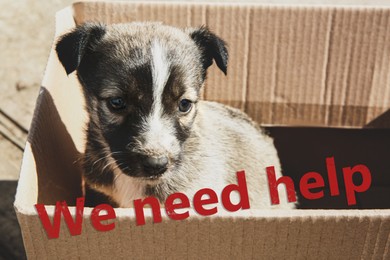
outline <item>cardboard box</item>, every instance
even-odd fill
[[[204,98],[229,104],[245,111],[262,125],[267,125],[279,151],[285,174],[293,177],[297,184],[301,176],[308,171],[317,171],[326,176],[325,157],[334,156],[338,173],[341,179],[341,168],[362,163],[368,166],[372,173],[372,184],[368,192],[359,194],[357,206],[351,207],[346,204],[345,195],[331,197],[326,190],[323,200],[301,200],[301,209],[290,211],[256,210],[251,217],[244,211],[219,216],[203,217],[194,215],[183,222],[164,219],[163,223],[136,226],[133,209],[116,208],[116,228],[108,232],[99,232],[92,227],[89,219],[92,208],[85,208],[82,235],[72,237],[62,220],[59,239],[48,239],[34,207],[35,203],[44,203],[52,217],[56,201],[66,200],[69,205],[75,205],[76,198],[84,195],[79,158],[84,148],[83,126],[87,118],[83,105],[83,98],[75,74],[67,76],[52,48],[40,92],[24,155],[15,204],[15,208],[22,231],[26,251],[30,259],[49,259],[54,258],[79,259],[131,258],[138,259],[166,258],[179,259],[187,258],[196,259],[304,259],[308,258],[331,259],[390,259],[390,164],[388,160],[390,143],[390,8],[383,6],[347,6],[293,5],[273,5],[255,2],[242,3],[116,2],[80,2],[58,12],[56,19],[56,37],[78,24],[91,20],[109,23],[154,20],[181,27],[206,24],[228,42],[231,57],[227,77],[212,67],[204,91]],[[70,207],[73,214],[76,207]]]

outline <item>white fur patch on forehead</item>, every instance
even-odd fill
[[[153,40],[151,48],[152,59],[151,63],[153,82],[153,101],[151,111],[147,118],[143,119],[142,127],[143,131],[142,135],[143,139],[142,144],[142,150],[157,154],[168,153],[173,154],[178,152],[178,145],[175,136],[175,131],[172,121],[163,117],[163,105],[162,103],[164,88],[170,75],[170,66],[165,47],[157,40]]]
[[[153,95],[155,103],[161,105],[161,101],[164,88],[170,74],[170,68],[169,70],[170,65],[167,56],[166,50],[159,41],[155,39],[152,43],[151,49],[152,59],[152,66],[153,88]]]

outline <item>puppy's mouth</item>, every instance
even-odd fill
[[[136,176],[134,176],[138,179],[148,184],[153,186],[159,184],[170,170],[171,166],[164,171],[159,172],[161,173],[157,173],[150,175],[150,172],[149,172],[141,171],[143,172]]]
[[[155,175],[145,176],[141,176],[140,178],[145,181],[150,182],[158,182],[162,176],[163,176],[165,172],[160,174]]]
[[[136,169],[130,170],[128,170],[128,168],[122,170],[123,173],[132,177],[136,178],[140,180],[151,181],[157,181],[163,177],[166,173],[169,170],[167,169],[163,171],[162,170],[157,172],[146,171],[140,167],[136,167]]]

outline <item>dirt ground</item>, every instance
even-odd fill
[[[0,55],[1,59],[0,66],[0,110],[11,117],[25,129],[29,128],[32,118],[33,110],[52,42],[54,33],[55,17],[55,12],[70,4],[73,1],[67,0],[41,1],[30,0],[0,0]],[[9,141],[2,137],[0,140],[0,148],[2,152],[2,156],[0,156],[0,179],[15,179],[18,177],[22,151],[14,146]],[[13,124],[11,124],[4,118],[0,116],[0,124],[11,137],[16,135]],[[19,143],[24,144],[26,134],[22,135],[18,137]]]

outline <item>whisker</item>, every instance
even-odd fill
[[[115,163],[115,161],[111,161],[113,162],[110,162],[107,164],[102,168],[102,172],[104,172],[105,169],[109,166]]]
[[[97,163],[102,160],[107,158],[107,156],[104,156],[102,157],[97,160],[92,164],[92,169],[96,164]]]
[[[111,155],[112,158],[112,155],[117,154],[126,154],[122,151],[115,151],[110,153],[106,155],[105,155],[102,157],[96,160],[92,165],[92,172],[96,164],[104,159],[108,159]],[[102,169],[104,170],[104,169],[106,166]]]
[[[117,179],[122,173],[118,174],[117,174],[114,179],[113,181],[114,183]]]

